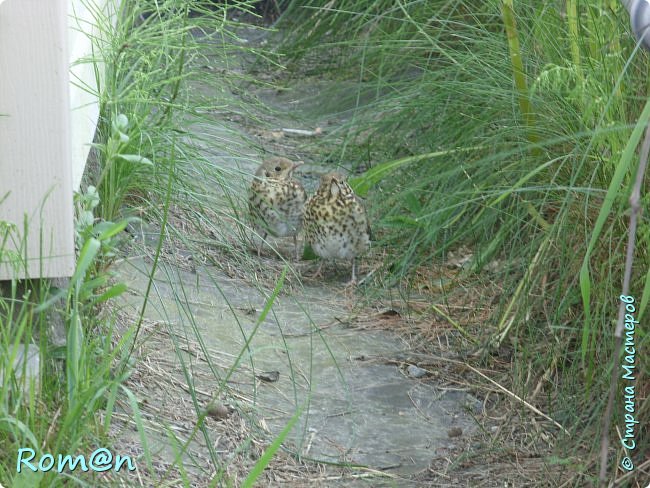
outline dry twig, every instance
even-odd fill
[[[634,257],[637,220],[640,212],[641,190],[650,151],[650,123],[646,128],[645,136],[641,151],[640,161],[633,189],[629,200],[631,209],[628,241],[623,282],[622,295],[627,296],[629,292]],[[618,370],[613,364],[607,408],[604,414],[601,444],[600,467],[599,479],[601,486],[606,486],[607,470],[607,463],[609,444],[609,433],[612,413],[618,378]],[[613,357],[616,361],[620,355],[625,314],[625,301],[620,300],[618,320],[615,332],[615,345]]]

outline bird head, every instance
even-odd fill
[[[320,182],[319,191],[320,192],[333,198],[337,198],[343,190],[343,186],[346,180],[344,176],[339,173],[335,172],[331,172],[321,176]]]
[[[273,157],[265,160],[258,169],[256,173],[256,177],[282,180],[289,179],[296,168],[303,164],[303,161],[294,162],[284,157]]]

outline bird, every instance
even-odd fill
[[[304,218],[304,228],[306,241],[310,244],[316,255],[324,259],[352,259],[352,274],[350,284],[356,283],[356,257],[370,248],[371,231],[366,210],[361,200],[354,192],[347,182],[345,177],[335,171],[321,176],[319,187],[314,195],[310,197],[305,205]]]
[[[293,173],[296,168],[303,164],[303,161],[294,162],[284,157],[272,157],[263,161],[255,173],[249,192],[249,209],[255,231],[262,239],[257,248],[257,255],[260,256],[262,244],[269,234],[278,237],[293,237],[296,262],[299,258],[298,251],[297,236],[302,226],[304,207],[307,197],[306,193],[302,185],[293,178]]]

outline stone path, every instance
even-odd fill
[[[387,331],[359,328],[351,314],[351,298],[344,296],[331,280],[321,285],[295,286],[279,295],[266,319],[257,326],[258,319],[272,290],[267,286],[253,286],[254,281],[229,277],[221,267],[195,263],[180,269],[165,261],[157,270],[141,337],[146,339],[139,348],[143,362],[150,365],[150,374],[139,365],[131,385],[143,384],[138,394],[146,419],[155,457],[167,466],[174,457],[174,448],[165,441],[171,429],[179,439],[188,439],[196,423],[195,409],[186,391],[193,388],[202,409],[217,394],[221,380],[234,368],[227,387],[217,398],[230,408],[230,422],[237,416],[254,429],[254,437],[274,439],[299,408],[303,413],[286,442],[286,449],[304,460],[361,465],[376,471],[400,477],[396,484],[402,486],[410,475],[425,469],[441,449],[454,449],[458,435],[470,435],[476,427],[468,410],[479,408],[475,399],[463,391],[446,389],[408,375],[393,358],[402,357],[409,347],[403,340]],[[213,131],[215,145],[203,145],[208,162],[230,175],[243,175],[231,184],[240,186],[241,196],[261,156],[256,142],[239,121],[229,121],[214,113],[221,127],[188,121],[189,131]],[[152,242],[143,248],[151,252],[134,253],[115,266],[116,279],[130,285],[121,307],[127,317],[136,317],[141,307],[152,265]],[[192,475],[209,479],[215,468],[205,467],[210,461],[206,451],[211,444],[223,459],[231,459],[233,444],[220,442],[231,426],[209,421],[204,432],[193,440],[184,459]],[[287,114],[286,126],[293,125],[301,104],[313,104],[313,93],[323,90],[323,86],[296,89],[297,98],[267,90],[259,93],[276,111],[276,117]],[[206,198],[217,213],[228,214],[231,204],[218,187],[205,183]],[[325,167],[306,164],[305,185],[311,187]],[[262,258],[261,266],[272,261],[277,269],[282,265],[270,252]],[[158,388],[148,383],[151,378],[164,378],[167,386]],[[131,441],[138,443],[137,434],[131,432]],[[313,126],[318,122],[310,119],[304,126]],[[283,255],[284,243],[276,241]],[[244,349],[240,363],[235,360]],[[115,435],[125,439],[125,431]]]

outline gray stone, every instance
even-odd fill
[[[31,344],[27,345],[19,343],[14,355],[13,346],[10,345],[9,349],[6,353],[14,357],[9,371],[0,370],[0,383],[4,382],[4,375],[7,373],[14,377],[9,379],[9,386],[16,384],[21,388],[24,395],[29,395],[32,383],[34,384],[34,391],[38,392],[40,388],[40,352],[38,346]]]
[[[415,378],[419,378],[423,377],[427,374],[426,370],[414,365],[409,365],[407,369],[409,376]]]

